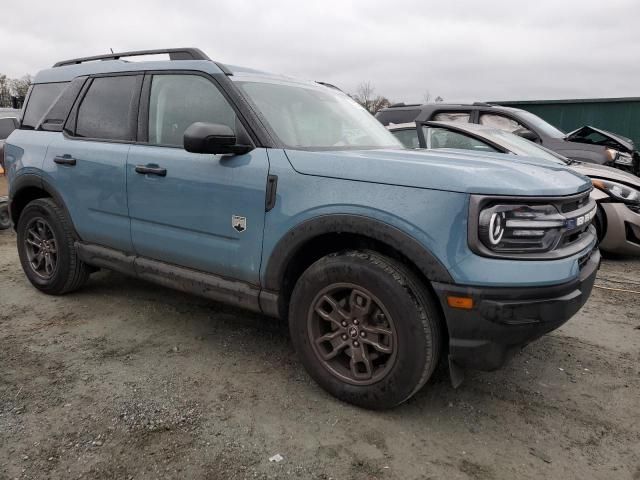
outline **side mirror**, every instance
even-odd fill
[[[535,142],[539,140],[539,138],[537,134],[530,130],[525,128],[516,129],[513,133],[526,139]]]
[[[242,154],[247,153],[254,148],[249,145],[240,145],[236,144],[236,137],[232,129],[226,125],[201,122],[197,122],[192,124],[185,130],[183,143],[186,151],[194,153],[223,154]]]

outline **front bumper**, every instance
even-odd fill
[[[577,278],[567,283],[547,287],[511,288],[480,288],[437,283],[432,284],[440,300],[445,316],[449,333],[449,358],[456,366],[484,370],[494,370],[501,367],[515,352],[527,344],[562,325],[582,307],[590,295],[600,263],[600,254],[597,249],[581,259],[581,269]],[[470,297],[474,298],[474,307],[470,310],[448,307],[447,295]]]
[[[604,210],[606,221],[606,233],[600,244],[600,248],[605,251],[621,254],[640,255],[640,214],[634,212],[622,203],[616,203],[602,202],[598,205]]]

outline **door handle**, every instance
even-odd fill
[[[63,165],[75,166],[77,161],[76,160],[76,159],[67,154],[60,156],[56,156],[54,159],[54,163],[58,164]]]
[[[140,174],[147,174],[160,176],[164,177],[167,173],[167,169],[154,165],[138,165],[135,167],[135,171]]]

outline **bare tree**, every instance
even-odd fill
[[[424,104],[425,103],[429,103],[431,99],[431,95],[429,90],[428,89],[424,92],[423,97]]]
[[[352,95],[352,98],[362,105],[366,109],[373,114],[377,113],[382,108],[388,107],[392,103],[386,97],[375,94],[375,89],[369,81],[367,81],[359,84],[354,95]]]
[[[11,80],[4,74],[0,74],[0,107],[11,107],[11,90],[10,85]]]
[[[0,108],[20,107],[24,100],[32,80],[30,75],[26,75],[19,79],[12,79],[3,74],[0,74]]]
[[[14,96],[20,99],[24,99],[32,82],[32,79],[30,75],[25,75],[19,79],[14,79],[10,81],[11,89]]]

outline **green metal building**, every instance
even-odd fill
[[[626,98],[612,98],[590,99],[518,101],[489,102],[489,103],[523,109],[537,115],[565,132],[569,132],[583,126],[588,125],[610,131],[632,139],[637,149],[640,144],[640,97],[628,97]]]

